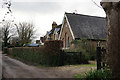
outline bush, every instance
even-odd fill
[[[8,48],[6,47],[3,48],[3,53],[9,54],[8,53]]]
[[[82,40],[75,40],[70,43],[75,45],[75,48],[73,49],[68,50],[71,51],[78,52],[81,51],[85,56],[85,54],[89,56],[86,56],[90,59],[88,60],[95,60],[96,58],[96,48],[92,43],[91,44],[89,40],[85,39],[80,39]]]
[[[12,56],[19,58],[22,60],[27,61],[34,63],[41,64],[41,65],[54,66],[58,66],[71,64],[75,64],[88,63],[88,58],[86,54],[82,53],[83,54],[77,53],[68,53],[64,52],[61,50],[63,43],[64,42],[60,41],[56,40],[58,41],[47,41],[45,42],[45,46],[37,47],[15,47],[11,49],[9,49],[9,53],[13,55]]]
[[[86,55],[78,53],[67,53],[60,51],[62,50],[55,51],[50,49],[46,49],[46,47],[14,47],[16,48],[9,49],[9,53],[13,56],[17,58],[21,58],[19,59],[30,62],[39,64],[43,65],[52,66],[59,66],[63,65],[76,64],[88,63],[88,57],[87,59]]]
[[[97,70],[91,71],[85,74],[84,76],[80,74],[77,75],[76,78],[84,78],[85,80],[98,79],[103,79],[101,80],[106,79],[104,80],[109,79],[107,80],[111,79],[115,79],[115,78],[112,74],[112,72],[108,69],[100,69],[102,70]]]
[[[13,48],[12,53],[13,56],[21,59],[24,60],[35,63],[49,66],[58,66],[59,64],[59,55],[55,53],[51,52],[47,52],[49,51],[47,50],[43,47],[34,47],[36,48],[32,47],[23,47],[19,48],[15,47],[17,48]]]
[[[87,55],[84,54],[80,52],[81,53],[65,53],[64,56],[64,63],[65,65],[74,64],[84,64],[88,63],[88,59]]]

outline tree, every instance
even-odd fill
[[[2,28],[0,26],[0,51],[2,48]]]
[[[19,39],[19,43],[22,47],[24,44],[27,44],[31,42],[34,37],[34,27],[32,23],[23,22],[21,23],[17,24],[19,25],[15,24],[16,26]]]
[[[108,27],[107,31],[108,29],[107,34],[107,52],[108,56],[107,54],[108,63],[114,75],[118,77],[119,79],[120,73],[120,62],[119,64],[120,60],[120,50],[119,52],[120,48],[120,2],[105,2],[105,0],[102,0],[101,4],[106,13],[107,21],[107,29]]]
[[[2,38],[4,45],[3,43],[4,47],[7,47],[8,46],[8,42],[9,40],[12,36],[12,33],[10,36],[11,23],[9,22],[5,22],[4,24],[3,22],[2,33]]]

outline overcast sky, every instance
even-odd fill
[[[24,21],[29,22],[33,22],[35,25],[37,37],[38,40],[40,36],[44,36],[46,33],[46,31],[48,31],[53,27],[51,26],[53,21],[54,21],[58,24],[61,24],[64,16],[65,11],[66,12],[71,13],[75,12],[76,9],[77,11],[77,13],[80,14],[88,15],[97,16],[105,17],[106,16],[104,10],[95,5],[92,1],[93,0],[11,0],[12,2],[12,8],[11,8],[13,12],[13,14],[11,14],[15,17],[15,21],[19,22]],[[5,12],[5,8],[0,8],[1,9],[0,12],[0,18],[2,19]],[[100,7],[100,1],[102,0],[94,0]],[[0,4],[2,4],[1,2]],[[12,16],[11,18],[13,18]],[[0,0],[1,1],[3,0]]]

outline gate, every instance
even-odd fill
[[[107,66],[106,59],[106,49],[103,47],[97,47],[96,51],[97,49],[96,53],[97,52],[96,56],[97,54],[97,70],[102,69],[100,68],[105,68]]]

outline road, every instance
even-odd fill
[[[42,68],[29,65],[26,64],[17,60],[16,60],[4,55],[3,53],[2,55],[2,60],[3,76],[6,78],[73,78],[75,74],[83,72],[87,70],[90,70],[92,68],[94,69],[95,67],[86,67],[88,68],[82,67],[72,67],[68,66],[58,67],[48,67]]]
[[[2,53],[1,55],[2,52],[0,50],[0,80],[2,79]]]

